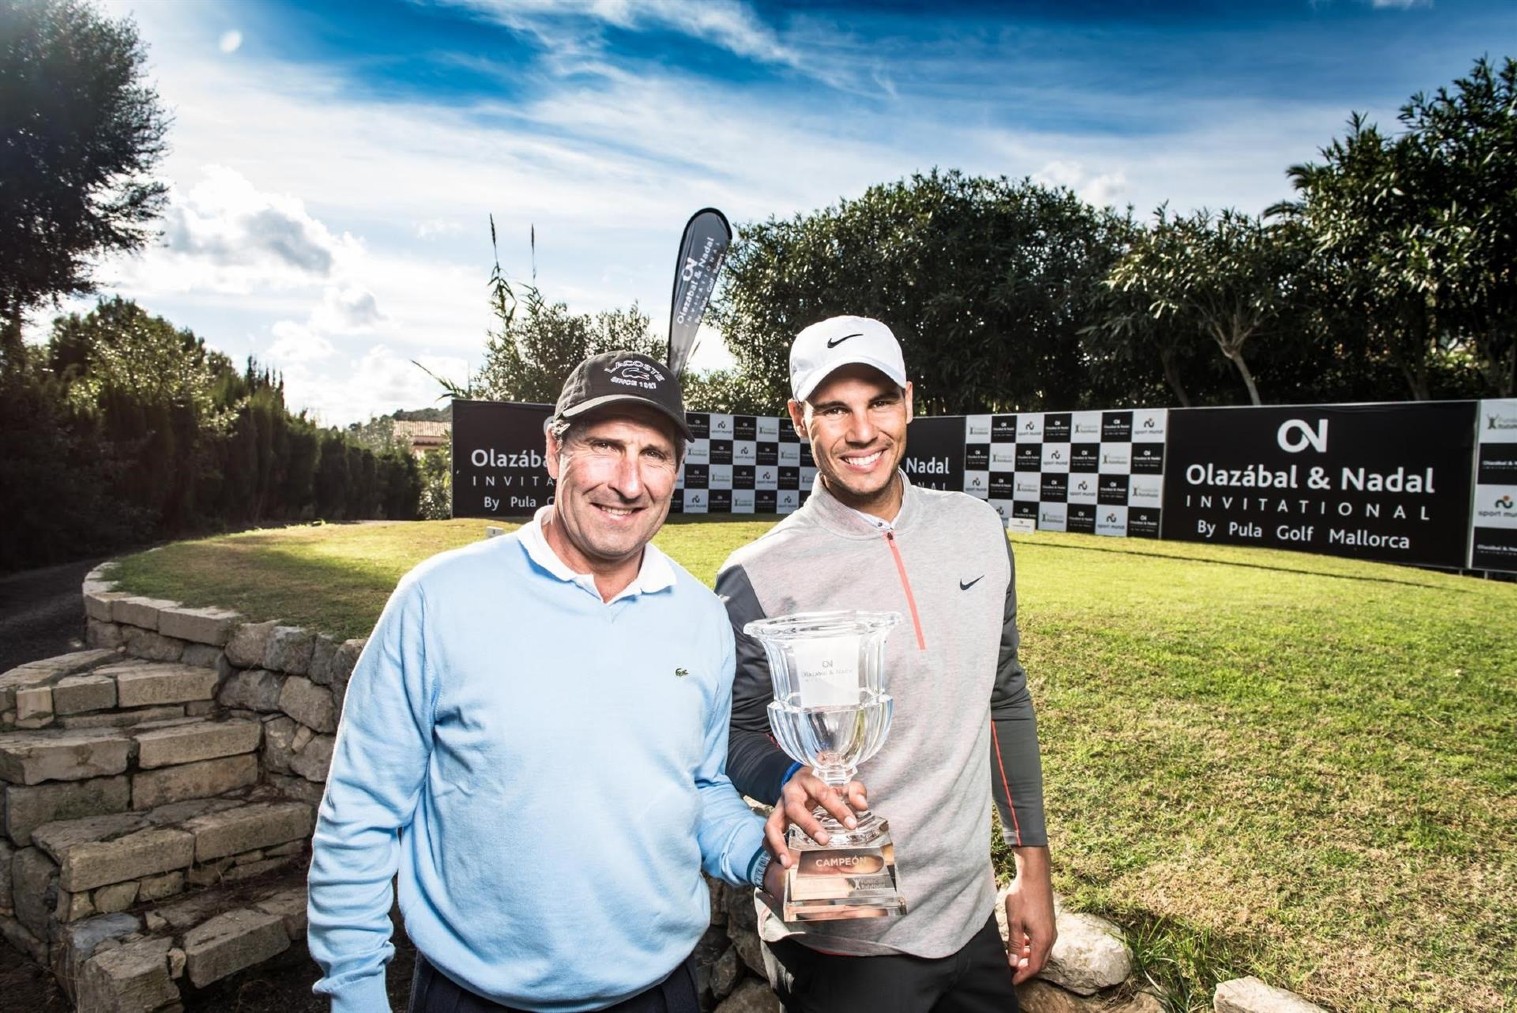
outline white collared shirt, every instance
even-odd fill
[[[563,561],[549,545],[543,531],[544,520],[553,509],[551,504],[540,507],[533,519],[517,531],[519,539],[534,563],[558,579],[577,584],[601,598],[593,574],[576,572]],[[677,579],[667,556],[649,542],[644,548],[638,576],[606,604],[637,594],[657,592],[673,586]]]

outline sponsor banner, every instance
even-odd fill
[[[667,363],[677,376],[682,373],[695,344],[699,325],[732,238],[732,231],[724,215],[716,208],[704,208],[693,215],[686,224],[680,245],[672,291]]]
[[[539,507],[552,501],[553,485],[544,460],[544,427],[552,412],[552,406],[455,399],[453,403],[452,440],[452,513],[453,517],[524,518],[532,516]]]
[[[1061,532],[1066,530],[1067,505],[1063,503],[1050,503],[1046,502],[1040,505],[1037,521],[1037,529],[1042,530],[1057,531]]]
[[[1099,443],[1076,443],[1071,445],[1069,470],[1073,473],[1092,474],[1099,472],[1100,448]]]
[[[1474,507],[1474,528],[1501,528],[1517,530],[1517,484],[1506,486],[1480,486],[1477,490]]]
[[[1475,402],[1193,409],[1168,412],[1168,440],[1164,470],[1162,531],[1165,538],[1284,548],[1369,559],[1455,568],[1464,566],[1469,525]]]
[[[1156,509],[1148,509],[1134,506],[1128,508],[1127,527],[1127,536],[1132,537],[1150,538],[1157,540],[1160,536],[1161,512]]]
[[[1041,470],[1045,472],[1058,472],[1067,473],[1070,469],[1071,446],[1067,443],[1053,443],[1045,442],[1042,446]]]
[[[1131,442],[1165,443],[1167,439],[1167,419],[1169,409],[1144,409],[1131,412]]]
[[[1088,411],[1086,412],[1076,412],[1071,414],[1071,442],[1079,444],[1096,444],[1100,442],[1102,433],[1102,412]]]
[[[1159,509],[1163,503],[1163,475],[1143,474],[1135,474],[1128,478],[1128,504],[1136,508],[1140,507],[1153,510]]]
[[[1098,502],[1098,479],[1096,475],[1079,474],[1070,476],[1069,483],[1067,487],[1067,501],[1072,504],[1082,504],[1093,505]],[[1091,514],[1093,524],[1094,514]]]
[[[1517,398],[1480,401],[1477,416],[1477,448],[1475,458],[1469,566],[1474,569],[1517,571]]]
[[[1127,506],[1101,505],[1096,508],[1095,534],[1099,535],[1119,537],[1127,535]]]

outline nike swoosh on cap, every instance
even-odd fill
[[[826,347],[830,349],[853,337],[863,336],[861,332],[846,335],[833,339],[827,341]]]
[[[961,590],[968,590],[981,580],[982,580],[984,575],[983,574],[967,582],[960,580],[959,585]]]

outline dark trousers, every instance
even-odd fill
[[[439,971],[417,951],[408,1013],[522,1013],[518,1010],[488,1000],[464,988]],[[688,958],[661,981],[635,996],[604,1009],[601,1013],[700,1013],[693,961]]]
[[[820,953],[791,938],[764,944],[765,963],[772,986],[788,1013],[1016,1013],[1018,1006],[1012,983],[1013,973],[993,915],[982,929],[956,954],[933,959],[902,955],[855,957]]]

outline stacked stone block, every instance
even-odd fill
[[[304,877],[315,810],[325,778],[343,693],[363,641],[340,642],[277,623],[247,624],[227,609],[199,609],[118,592],[104,567],[88,575],[83,589],[90,649],[0,673],[0,935],[52,968],[80,1010],[170,1010],[179,1007],[183,985],[197,988],[270,958],[304,936]]]

